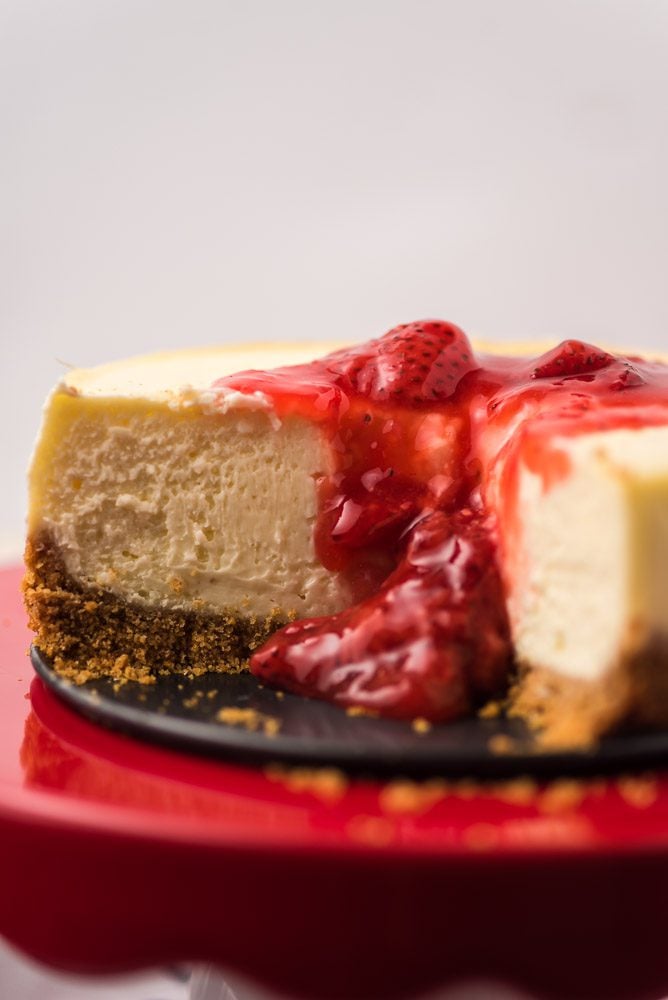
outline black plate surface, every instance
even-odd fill
[[[328,703],[277,692],[262,686],[251,674],[224,675],[212,674],[191,680],[176,674],[160,678],[152,686],[129,682],[115,690],[113,681],[103,679],[76,686],[56,673],[43,655],[33,645],[30,658],[38,675],[57,696],[90,720],[126,734],[160,744],[205,755],[261,763],[284,761],[293,764],[319,764],[374,773],[465,775],[488,777],[521,775],[594,774],[668,764],[668,732],[628,734],[607,738],[593,751],[539,752],[521,720],[468,718],[453,723],[436,725],[425,733],[417,733],[409,723],[346,714],[345,710]],[[244,724],[232,724],[216,719],[221,709],[251,710],[260,715],[260,727],[254,731]],[[509,737],[513,744],[512,753],[493,752],[489,742],[499,736]]]

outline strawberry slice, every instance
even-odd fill
[[[470,712],[482,699],[499,693],[506,680],[511,648],[501,580],[496,566],[494,541],[488,525],[469,508],[452,516],[433,511],[411,529],[404,559],[374,595],[335,616],[310,619],[292,623],[273,635],[251,658],[251,671],[263,682],[344,705],[357,705],[398,718],[424,717],[433,721],[449,720]]]
[[[610,383],[609,387],[611,391],[618,392],[633,388],[636,388],[647,384],[647,380],[641,375],[636,366],[632,364],[630,360],[617,359],[617,368],[621,369],[616,376]]]
[[[576,340],[566,340],[537,359],[536,366],[532,371],[530,377],[534,379],[560,379],[573,376],[578,377],[589,375],[610,365],[615,359],[612,355],[592,345]]]
[[[414,479],[404,476],[391,474],[393,470],[387,470],[371,489],[363,485],[366,477],[348,476],[342,485],[341,491],[327,506],[323,512],[333,541],[351,548],[358,548],[391,540],[399,535],[403,527],[416,517],[424,504],[425,487]]]
[[[369,342],[364,349],[356,348],[334,355],[330,369],[342,378],[342,386],[374,403],[384,403],[406,407],[421,406],[450,398],[464,376],[480,367],[467,337],[459,328],[447,322],[436,320],[423,320],[395,327],[379,339]]]

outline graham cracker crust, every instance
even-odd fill
[[[121,682],[151,683],[158,674],[177,673],[192,676],[208,672],[233,673],[247,670],[250,653],[295,615],[276,609],[264,619],[234,612],[214,613],[204,610],[171,610],[132,604],[102,588],[83,586],[68,574],[57,546],[45,532],[28,540],[25,554],[26,574],[23,583],[25,601],[37,646],[50,660],[58,672],[78,684],[99,676],[110,676]],[[537,744],[545,749],[588,748],[603,736],[614,731],[668,727],[668,648],[647,648],[623,659],[620,665],[595,681],[580,681],[544,668],[518,666],[504,705],[508,715],[522,717],[535,732]]]
[[[623,657],[618,665],[594,681],[577,680],[544,668],[520,667],[508,697],[508,715],[522,717],[535,732],[538,744],[545,749],[587,748],[596,744],[601,737],[610,733],[664,728],[668,727],[668,649],[656,644]]]
[[[193,676],[207,672],[234,673],[248,669],[249,654],[292,617],[276,608],[265,618],[244,615],[234,611],[215,613],[206,610],[175,610],[149,607],[126,602],[121,597],[101,588],[81,585],[68,574],[57,546],[47,532],[27,540],[25,556],[26,572],[23,583],[24,598],[36,644],[51,661],[57,671],[78,684],[97,676],[111,676],[121,681],[132,680],[150,684],[157,674],[177,672]]]

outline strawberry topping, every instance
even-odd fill
[[[480,700],[503,689],[512,657],[503,581],[496,558],[500,535],[495,512],[487,509],[490,495],[503,513],[507,544],[520,513],[511,507],[518,492],[514,479],[520,455],[548,490],[569,471],[566,454],[546,447],[554,438],[595,430],[668,423],[668,368],[657,363],[615,356],[580,341],[567,340],[534,361],[488,356],[476,357],[465,334],[454,325],[433,319],[398,326],[379,339],[332,354],[311,363],[264,372],[247,372],[217,381],[213,388],[265,393],[280,420],[296,415],[318,424],[329,441],[336,468],[317,482],[319,513],[313,536],[321,564],[347,578],[355,604],[336,616],[295,622],[276,633],[251,659],[251,670],[267,682],[300,693],[364,707],[392,717],[446,720],[470,712]]]
[[[336,367],[340,371],[342,388],[352,388],[352,393],[367,398],[370,403],[414,407],[422,407],[451,398],[463,376],[479,367],[467,337],[457,326],[438,320],[424,320],[395,327],[381,338],[371,342],[362,350],[354,348],[341,352]]]
[[[299,692],[400,717],[422,716],[426,711],[430,718],[444,721],[469,713],[481,698],[500,692],[506,679],[510,647],[501,583],[496,569],[492,535],[479,517],[467,509],[450,516],[439,510],[428,515],[413,528],[403,559],[376,594],[336,616],[295,622],[274,635],[252,659],[252,670],[261,680]]]
[[[588,376],[614,362],[614,357],[608,353],[588,344],[575,340],[565,340],[538,359],[530,377],[536,379],[560,379],[568,377],[577,377]]]

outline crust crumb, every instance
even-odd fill
[[[419,734],[427,734],[432,728],[432,723],[428,720],[422,717],[418,717],[413,719],[411,724],[413,731]]]
[[[265,736],[272,737],[276,736],[280,729],[281,724],[280,720],[251,708],[240,708],[231,706],[222,708],[216,715],[217,720],[228,725],[245,727],[250,732],[262,731]]]
[[[549,814],[573,810],[581,804],[588,794],[588,787],[586,782],[573,779],[561,779],[553,782],[548,786],[544,790],[538,797],[537,804],[539,811]]]
[[[349,786],[348,780],[345,774],[337,768],[287,768],[280,765],[271,765],[265,769],[264,773],[270,781],[280,783],[289,791],[295,793],[309,793],[328,804],[337,803],[345,794]]]
[[[420,784],[409,780],[398,780],[389,782],[379,792],[379,803],[382,811],[389,814],[408,814],[417,815],[426,813],[438,802],[447,797],[450,789],[446,782],[441,779],[433,779]]]
[[[530,805],[535,802],[538,791],[538,785],[535,780],[527,776],[520,777],[496,784],[493,789],[494,797],[505,803],[512,805]]]
[[[376,718],[380,715],[377,710],[367,708],[360,705],[353,705],[346,708],[346,714],[350,717],[367,717]]]
[[[487,744],[490,752],[496,755],[512,755],[518,751],[518,746],[517,741],[505,734],[496,734],[489,739]]]
[[[638,809],[645,809],[651,807],[656,801],[658,797],[658,787],[656,777],[652,775],[642,775],[632,776],[621,776],[617,781],[617,790],[626,803]]]

